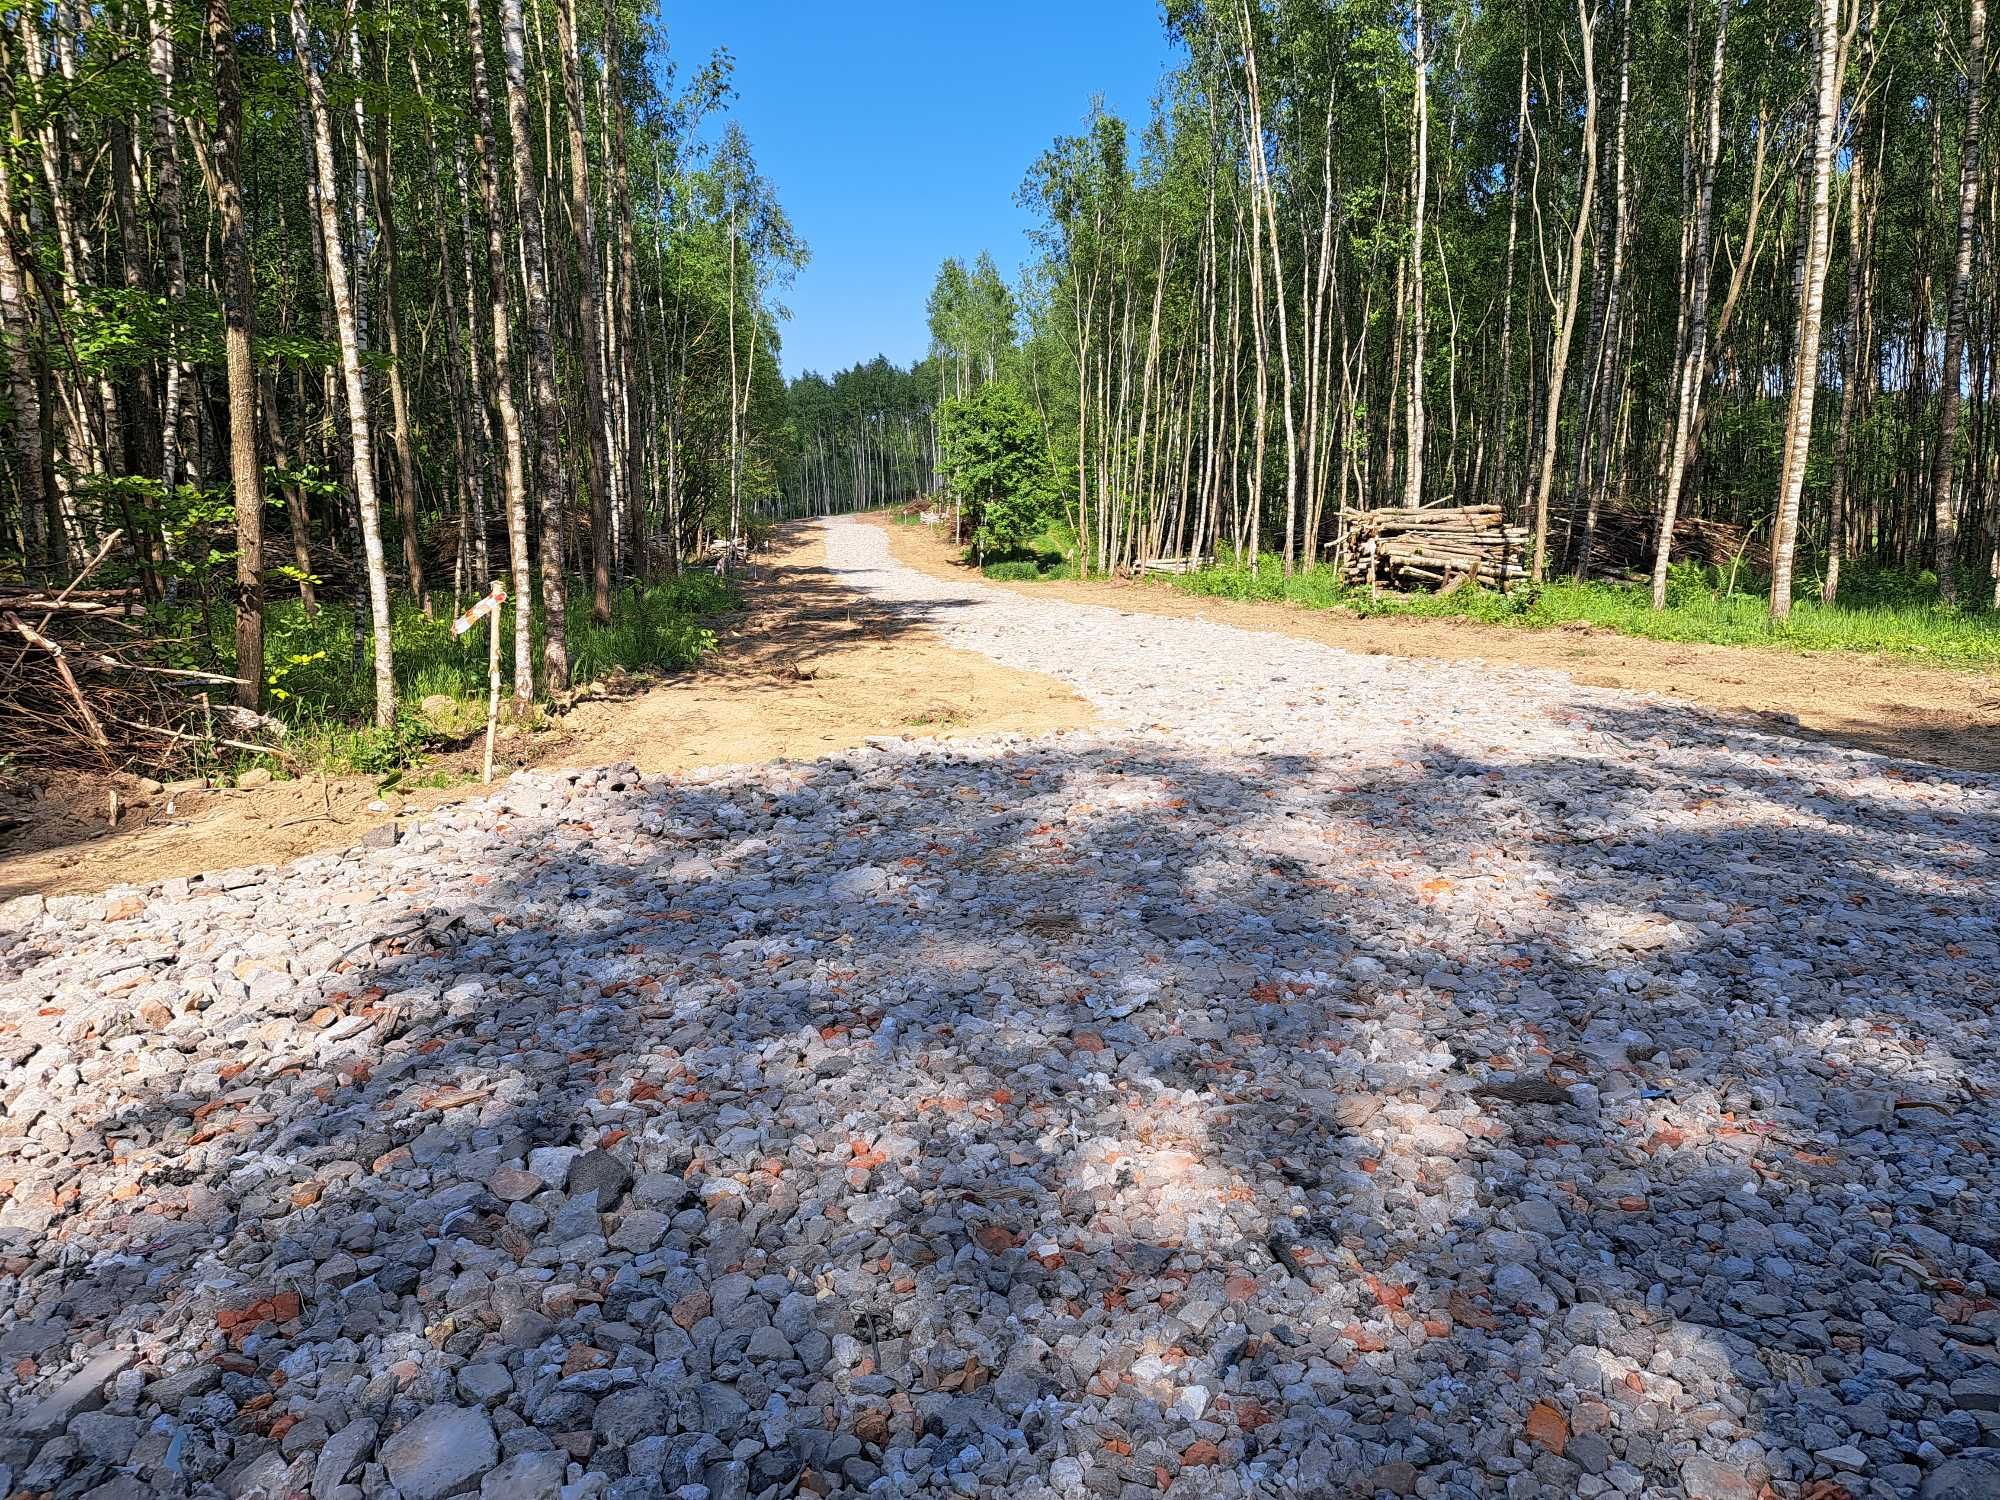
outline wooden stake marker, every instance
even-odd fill
[[[489,694],[482,779],[484,784],[491,784],[493,773],[500,695],[500,637],[501,607],[507,596],[502,580],[493,580],[488,593],[456,619],[451,627],[454,636],[464,636],[483,616],[489,620]]]

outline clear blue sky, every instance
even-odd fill
[[[783,331],[786,374],[816,369],[828,374],[879,353],[906,364],[928,349],[924,304],[941,260],[989,250],[1010,283],[1027,253],[1030,218],[1013,200],[1027,169],[1055,136],[1079,130],[1094,95],[1138,125],[1173,54],[1154,0],[870,0],[835,5],[818,0],[663,0],[661,11],[673,54],[684,71],[722,45],[736,58],[734,114],[747,132],[761,168],[812,251],[811,264],[782,299],[794,315]]]

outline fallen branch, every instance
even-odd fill
[[[113,716],[110,721],[145,734],[158,736],[181,742],[218,745],[260,755],[268,755],[278,759],[289,768],[298,764],[294,759],[275,747],[226,737],[190,734],[160,726]]]
[[[95,653],[90,659],[99,664],[120,670],[189,680],[198,683],[214,685],[242,685],[247,680],[222,674],[191,669],[179,669],[127,662],[103,653]]]
[[[59,608],[69,599],[104,561],[123,534],[122,529],[115,529],[103,539],[96,553],[57,598],[51,608]],[[45,617],[40,623],[40,628],[46,629],[49,620]]]
[[[7,611],[4,616],[8,624],[32,644],[48,652],[60,677],[95,743],[103,750],[110,749],[110,740],[90,707],[67,662],[62,646],[38,630],[28,625],[15,613]]]

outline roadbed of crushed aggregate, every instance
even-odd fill
[[[800,1495],[1799,1497],[2000,1496],[1996,782],[1727,728],[1695,710],[1517,669],[1363,656],[1207,623],[1047,602],[897,567],[876,527],[830,522],[827,565],[887,615],[1074,686],[1104,715],[1099,729],[1043,738],[891,743],[814,761],[649,779],[626,767],[525,775],[374,847],[148,888],[0,906],[0,1494],[535,1500],[762,1500]]]

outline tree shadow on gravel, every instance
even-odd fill
[[[125,1083],[100,1065],[30,1109],[19,1086],[5,1096],[22,1186],[0,1228],[18,1318],[64,1330],[42,1358],[142,1329],[148,1373],[198,1386],[122,1460],[160,1495],[228,1467],[232,1485],[299,1486],[325,1437],[366,1414],[388,1429],[460,1391],[460,1366],[507,1366],[513,1448],[561,1444],[637,1494],[699,1481],[719,1495],[862,1489],[886,1471],[944,1491],[955,1463],[988,1486],[1086,1479],[1098,1492],[1257,1493],[1563,1493],[1628,1470],[1648,1495],[1807,1480],[1800,1456],[1850,1440],[1893,1484],[1927,1433],[1941,1453],[1979,1441],[1938,1394],[1992,1342],[1994,1087],[1990,793],[1969,780],[1960,823],[1918,827],[1895,768],[1827,755],[1817,782],[1691,742],[1675,713],[1589,711],[1625,758],[1522,759],[1424,745],[1401,758],[1200,755],[1144,738],[897,750],[686,779],[526,777],[501,793],[503,833],[456,809],[385,854],[303,862],[262,897],[293,923],[260,953],[250,907],[219,881],[205,954],[123,915],[138,961],[65,998],[16,984],[15,1077],[45,1048],[104,1046],[128,1073],[176,1045],[189,1061]],[[607,1207],[512,1177],[540,1147],[606,1148],[636,1175]],[[18,1439],[0,1457],[65,1494],[107,1477],[116,1455],[52,1455]],[[657,1389],[658,1454],[602,1416],[629,1386]],[[257,1001],[212,1000],[220,1036],[147,1009],[240,983]]]

